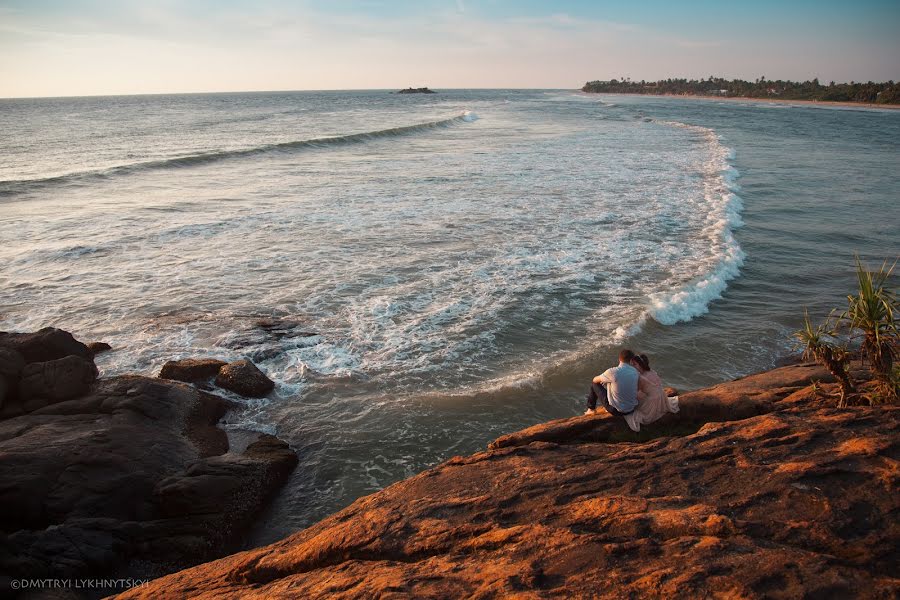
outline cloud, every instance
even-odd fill
[[[637,79],[718,75],[754,77],[759,73],[775,76],[771,65],[783,65],[782,77],[806,77],[817,57],[837,57],[814,71],[823,79],[842,79],[832,65],[866,65],[866,70],[845,71],[857,79],[880,78],[870,64],[891,73],[883,79],[897,78],[896,71],[873,60],[892,53],[874,51],[878,43],[837,43],[822,35],[794,36],[787,40],[769,39],[762,46],[757,36],[730,33],[727,43],[655,29],[645,24],[588,18],[568,10],[545,15],[524,14],[515,8],[496,14],[471,1],[354,4],[275,0],[252,5],[241,0],[214,3],[204,0],[149,3],[125,0],[97,11],[63,3],[54,12],[0,9],[0,96],[294,89],[388,88],[424,85],[432,87],[579,87],[585,80],[627,76]]]

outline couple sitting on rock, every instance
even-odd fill
[[[598,401],[605,410],[614,416],[622,416],[630,428],[637,433],[640,429],[640,425],[654,422],[668,412],[678,412],[678,396],[667,397],[660,378],[650,367],[648,357],[644,355],[635,355],[631,350],[623,349],[619,355],[619,365],[609,369],[594,378],[587,399],[588,408],[585,415],[592,415],[596,413]]]

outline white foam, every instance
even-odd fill
[[[321,375],[342,376],[350,375],[360,367],[361,359],[353,350],[342,345],[323,342],[311,346],[291,349],[286,352],[293,369],[297,370],[302,377],[309,370]]]
[[[708,270],[675,289],[653,293],[649,297],[649,314],[657,321],[665,325],[688,321],[695,317],[707,313],[711,302],[721,297],[729,282],[739,275],[745,256],[733,234],[733,230],[743,225],[740,214],[743,207],[741,199],[735,192],[740,189],[737,180],[741,175],[736,168],[728,162],[735,157],[734,150],[723,146],[719,137],[713,129],[677,122],[659,121],[659,123],[674,127],[692,130],[705,138],[711,156],[705,166],[706,188],[702,205],[697,208],[708,212],[707,223],[704,234],[709,242],[712,253]]]
[[[420,143],[437,145],[411,162],[400,145],[400,161],[386,153],[375,168],[369,154],[350,144],[336,147],[336,155],[355,169],[339,171],[330,154],[312,154],[299,163],[290,153],[273,152],[249,172],[240,161],[224,170],[208,164],[183,184],[193,206],[173,215],[171,199],[135,193],[134,212],[88,238],[101,249],[74,272],[84,283],[59,289],[62,301],[54,322],[71,325],[64,307],[86,306],[84,322],[94,329],[98,314],[110,320],[107,330],[91,329],[124,349],[100,359],[112,371],[157,372],[162,362],[176,356],[260,357],[261,366],[277,382],[276,395],[292,397],[333,378],[359,377],[386,390],[505,388],[537,381],[531,376],[594,343],[616,343],[637,333],[648,317],[667,323],[691,318],[733,278],[740,259],[729,231],[740,225],[739,173],[727,163],[734,156],[709,129],[681,124],[657,125],[623,121],[578,121],[567,107],[564,118],[528,117],[495,104],[468,104],[492,116],[482,127],[448,127],[478,120],[478,113],[454,104],[452,120],[423,115],[418,128],[447,127],[441,137],[422,136]],[[232,311],[276,307],[308,316],[308,329],[323,335],[295,337],[247,336],[247,324],[233,323]],[[152,331],[140,324],[160,305],[197,307],[198,319],[165,322]],[[51,278],[69,274],[73,265],[39,256],[32,268]],[[112,265],[119,273],[113,317],[101,274]],[[233,187],[234,202],[220,203],[221,189],[212,194],[206,169]],[[78,236],[58,242],[64,250],[88,247]],[[394,134],[380,122],[362,128]],[[207,206],[217,206],[217,218],[211,221]],[[86,214],[79,231],[96,220]],[[45,311],[32,328],[47,324]],[[265,146],[283,148],[275,138]],[[583,136],[591,128],[602,135]]]

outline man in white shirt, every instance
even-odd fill
[[[591,389],[587,397],[587,403],[588,407],[585,416],[595,414],[598,401],[611,414],[615,416],[624,416],[632,413],[637,406],[637,396],[639,373],[631,364],[634,354],[631,350],[623,349],[619,355],[619,365],[607,370],[593,379]]]

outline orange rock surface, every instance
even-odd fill
[[[800,598],[896,598],[900,593],[898,574],[900,450],[900,407],[834,408],[834,401],[818,397],[809,385],[814,380],[829,382],[828,374],[814,365],[795,365],[681,396],[682,411],[633,435],[623,422],[604,416],[570,418],[541,425],[496,440],[486,452],[454,459],[360,500],[344,510],[277,543],[175,573],[123,594],[121,598],[623,598]]]

